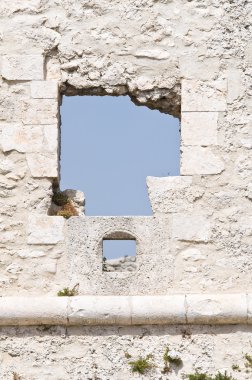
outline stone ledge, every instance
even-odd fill
[[[43,324],[46,325],[136,325],[151,324],[155,325],[182,324],[252,324],[251,310],[252,308],[252,294],[239,293],[233,294],[224,294],[184,294],[161,296],[88,296],[66,297],[0,297],[0,326],[37,325]]]

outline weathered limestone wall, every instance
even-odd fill
[[[251,75],[252,57],[250,27],[251,1],[238,1],[125,0],[59,1],[55,0],[0,0],[0,296],[52,296],[65,287],[79,283],[79,295],[161,295],[183,293],[251,293],[252,241],[252,164]],[[50,215],[53,191],[58,188],[60,173],[60,102],[62,95],[129,95],[134,103],[148,106],[181,118],[181,173],[180,177],[146,178],[153,213],[153,217],[73,217],[66,221],[63,217]],[[121,338],[119,326],[106,330],[98,328],[52,328],[37,338],[37,329],[19,328],[23,339],[13,337],[13,328],[3,328],[2,353],[0,359],[0,375],[4,380],[19,362],[11,351],[21,351],[22,375],[24,379],[68,379],[72,367],[72,379],[119,379],[118,369],[121,365],[122,341],[135,342],[135,352],[141,355],[150,344],[154,348],[170,339],[178,344],[182,339],[179,328],[164,326],[146,330],[148,345],[144,348],[140,330],[129,327],[125,337]],[[203,327],[194,327],[197,338],[190,345],[189,368],[200,366],[213,372],[230,366],[249,349],[250,327]],[[137,269],[133,272],[102,272],[102,258],[101,245],[103,237],[120,233],[135,236],[137,243]],[[51,345],[59,345],[62,351],[56,354],[46,350]],[[249,374],[236,374],[237,379],[248,379]],[[149,378],[164,378],[157,372]],[[104,350],[108,353],[110,359],[104,360]],[[180,372],[169,378],[182,378]],[[34,355],[32,361],[29,353],[32,348]],[[57,363],[57,371],[53,366],[54,357]],[[122,379],[130,379],[128,371]],[[45,373],[46,362],[51,369]]]
[[[0,345],[2,354],[1,379],[8,380],[13,380],[13,372],[20,374],[21,379],[38,380],[72,379],[77,380],[131,380],[135,379],[166,380],[183,380],[183,374],[191,373],[193,367],[208,373],[216,374],[216,368],[230,372],[231,365],[239,365],[241,372],[234,371],[235,380],[251,380],[251,372],[246,373],[244,354],[251,351],[251,329],[243,325],[229,326],[168,326],[151,326],[145,325],[134,327],[71,327],[66,330],[64,327],[36,327],[0,328],[1,340]],[[132,374],[128,362],[135,359],[140,355],[146,356],[151,353],[154,355],[153,360],[156,366],[147,376]],[[164,367],[163,357],[167,344],[172,349],[178,351],[183,362],[183,366],[179,370],[175,368],[167,375],[161,374]],[[125,353],[131,354],[132,358],[126,359]]]

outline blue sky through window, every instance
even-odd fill
[[[68,97],[64,96],[61,111],[61,191],[67,188],[83,190],[86,198],[86,215],[148,215],[152,214],[147,192],[146,181],[146,176],[158,176],[179,175],[179,147],[180,143],[179,128],[179,120],[155,110],[151,110],[146,107],[134,105],[128,96],[113,97],[107,96],[102,97],[96,96],[80,96]]]

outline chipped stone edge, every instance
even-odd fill
[[[241,293],[223,294],[183,294],[160,296],[87,296],[65,297],[0,297],[0,326],[45,325],[141,325],[145,324],[154,325],[185,324],[220,324],[224,325],[231,324],[252,324],[252,294]]]

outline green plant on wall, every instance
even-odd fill
[[[57,216],[62,216],[67,219],[68,219],[73,216],[78,216],[78,214],[71,200],[64,192],[59,191],[55,193],[54,194],[52,198],[53,203],[60,207],[61,207],[61,209],[57,211]]]
[[[200,373],[196,372],[195,374],[190,374],[186,376],[188,376],[188,380],[235,380],[230,374],[229,376],[225,370],[225,373],[223,374],[219,372],[214,376],[208,375],[205,373]]]
[[[177,367],[181,366],[182,364],[182,360],[180,357],[179,353],[173,350],[171,352],[168,346],[164,353],[163,357],[164,363],[164,367],[162,371],[163,374],[165,374],[171,371],[171,366],[173,365]]]
[[[213,380],[236,380],[230,375],[228,375],[226,371],[224,372],[226,373],[222,374],[219,371],[216,376],[215,374],[215,377],[213,377]]]
[[[189,380],[211,380],[211,379],[207,374],[203,373],[197,373],[197,372],[194,374],[189,374],[188,377]]]
[[[232,366],[232,370],[235,371],[241,372],[240,366],[236,364],[233,364]]]
[[[245,360],[246,358],[245,367],[248,368],[252,369],[252,356],[248,355],[250,354],[245,354]]]
[[[145,357],[141,357],[141,355],[137,360],[133,361],[130,361],[129,364],[131,366],[131,370],[134,374],[134,372],[141,374],[144,374],[149,370],[154,367],[154,364],[149,360],[152,359],[152,355],[150,354]]]
[[[72,289],[67,287],[62,290],[58,291],[57,295],[60,296],[64,296],[69,297],[76,296],[78,293],[78,288],[79,284],[76,284]]]

